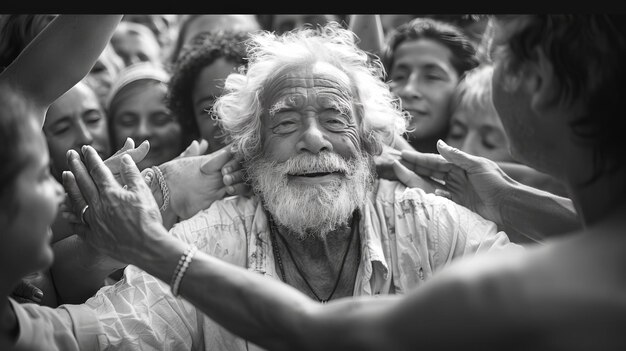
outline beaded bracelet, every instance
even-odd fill
[[[169,204],[170,197],[169,194],[169,188],[168,188],[164,177],[162,172],[158,166],[153,166],[152,169],[153,169],[159,184],[162,193],[163,199],[163,203],[161,207],[160,206],[160,211],[163,212],[166,210]]]
[[[179,290],[180,283],[193,257],[197,250],[197,246],[191,245],[180,258],[171,280],[171,290],[174,297],[179,295],[178,289]]]

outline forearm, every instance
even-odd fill
[[[87,75],[109,41],[123,15],[59,15],[28,45],[20,55],[6,70],[2,75],[16,88],[20,90],[38,106],[46,107]],[[41,64],[43,58],[46,64]]]
[[[197,251],[180,284],[180,294],[218,323],[236,334],[268,349],[304,349],[302,335],[306,333],[304,318],[318,305],[292,287],[237,266],[232,265],[216,258]],[[187,245],[171,237],[157,243],[147,244],[151,248],[145,251],[142,259],[133,263],[150,274],[169,284],[176,266]],[[148,252],[152,252],[152,258],[148,257]]]
[[[518,233],[539,242],[548,237],[574,231],[583,227],[570,200],[523,184],[516,184],[502,196],[500,209],[502,220],[499,224],[506,233]]]
[[[102,261],[92,262],[88,261],[98,256],[85,242],[76,235],[73,235],[58,242],[53,245],[55,259],[51,268],[50,268],[56,289],[58,304],[69,303],[76,304],[85,302],[89,298],[95,294],[104,284],[105,278],[117,269],[122,268]]]

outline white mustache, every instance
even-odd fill
[[[276,164],[276,171],[284,175],[289,174],[294,175],[298,174],[317,173],[333,173],[337,172],[345,174],[349,173],[351,168],[348,162],[336,153],[328,152],[323,152],[317,155],[307,154],[301,154],[293,157],[282,163]]]

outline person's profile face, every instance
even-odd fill
[[[167,89],[164,84],[152,82],[123,88],[119,93],[124,92],[125,96],[118,101],[114,113],[111,117],[112,129],[112,136],[117,149],[121,148],[127,138],[131,137],[137,146],[145,140],[150,142],[150,150],[148,154],[137,166],[141,169],[164,163],[178,156],[182,150],[181,126],[179,122],[166,106],[165,97]]]
[[[209,113],[216,99],[222,94],[225,80],[229,74],[236,71],[236,65],[222,57],[216,60],[212,63],[201,70],[195,82],[192,92],[192,97],[194,117],[199,129],[201,137],[209,142],[208,152],[216,151],[224,146],[223,130],[219,128],[218,123]]]
[[[507,40],[514,26],[502,26],[498,21],[494,21],[493,36],[490,46],[490,57],[494,65],[494,70],[492,80],[492,101],[501,121],[509,142],[510,153],[514,159],[539,169],[544,169],[543,165],[536,164],[532,159],[543,159],[541,148],[545,146],[538,138],[546,133],[541,131],[541,126],[536,123],[541,120],[531,108],[531,98],[521,87],[521,73],[508,72],[506,67],[507,63]]]
[[[51,246],[52,233],[50,227],[57,214],[58,208],[64,197],[64,192],[63,188],[50,173],[49,155],[42,131],[33,118],[25,118],[24,123],[28,124],[26,134],[20,151],[25,162],[25,166],[16,177],[12,186],[14,191],[12,199],[2,198],[2,200],[11,201],[11,206],[17,211],[9,218],[4,214],[0,215],[3,231],[0,240],[0,266],[12,268],[15,275],[22,276],[48,268],[53,261],[53,252]]]
[[[360,153],[361,149],[358,125],[354,111],[351,83],[347,75],[328,63],[318,62],[311,65],[290,68],[266,85],[267,88],[260,98],[265,111],[262,116],[262,143],[264,154],[270,161],[283,162],[298,153],[308,153],[317,154],[323,151],[335,152],[346,159],[351,159]]]
[[[411,133],[411,137],[418,140],[438,137],[445,133],[448,127],[450,115],[450,102],[455,88],[459,81],[459,76],[451,63],[452,55],[451,50],[442,44],[430,39],[419,39],[402,42],[396,49],[394,53],[394,61],[389,73],[391,91],[401,99],[403,109],[411,114],[410,128],[415,129]]]
[[[121,57],[124,62],[125,66],[129,66],[135,63],[142,62],[149,62],[160,63],[160,45],[154,35],[147,27],[145,31],[137,31],[130,29],[120,33],[116,33],[111,42],[117,54]],[[140,26],[140,24],[135,25]]]
[[[61,172],[68,169],[66,158],[67,151],[71,149],[80,152],[80,148],[84,145],[91,145],[104,160],[111,154],[106,117],[94,92],[85,84],[81,82],[55,101],[48,110],[44,125],[44,129],[52,163],[54,176],[61,180]]]

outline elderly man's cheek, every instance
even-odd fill
[[[343,133],[341,139],[340,137],[335,147],[337,148],[337,152],[346,156],[354,156],[360,153],[362,148],[361,141],[358,131],[355,129],[350,128]]]

